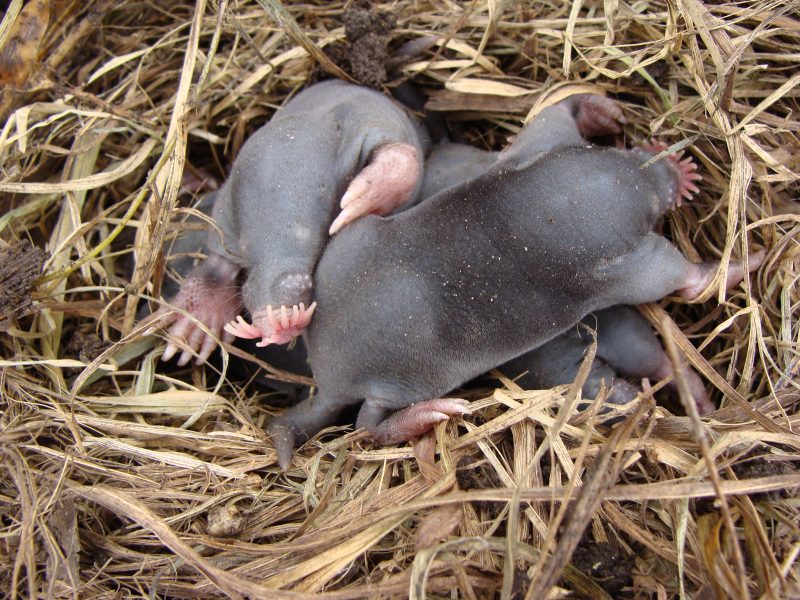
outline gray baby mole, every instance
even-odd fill
[[[641,390],[623,378],[659,380],[673,375],[673,366],[646,319],[633,309],[626,306],[615,306],[586,315],[581,323],[595,330],[597,338],[596,356],[582,388],[582,397],[587,400],[597,397],[603,386],[608,390],[607,402],[623,406],[637,397]],[[576,378],[587,349],[593,338],[585,328],[573,327],[543,345],[500,366],[499,370],[525,389],[543,389],[573,382]],[[687,367],[682,370],[701,415],[715,408],[708,398],[702,380],[694,371]],[[677,393],[677,385],[674,379],[667,385],[671,392]]]
[[[621,405],[632,401],[641,390],[623,378],[659,380],[673,375],[673,366],[648,322],[636,310],[623,306],[614,306],[588,315],[581,323],[597,331],[597,352],[582,390],[583,399],[596,398],[603,385],[608,389],[607,402]],[[512,378],[525,389],[541,389],[574,382],[593,337],[584,328],[572,327],[543,345],[499,367],[500,371]],[[501,153],[482,150],[471,146],[446,141],[434,145],[425,165],[425,171],[420,196],[426,198],[444,189],[473,179],[483,173],[499,159]],[[687,367],[682,370],[701,414],[711,412],[715,407],[709,399],[702,381],[694,371]],[[583,127],[599,134],[619,133],[618,124],[605,120],[591,128]],[[598,97],[595,101],[596,106],[604,104],[609,115],[614,115],[615,105]],[[595,116],[595,110],[576,118],[578,123],[587,121]],[[667,386],[672,393],[677,393],[677,385],[674,379]]]
[[[443,394],[483,372],[544,344],[591,312],[617,304],[650,302],[676,291],[688,299],[697,296],[713,278],[717,264],[690,264],[666,239],[653,232],[654,223],[691,185],[688,169],[668,159],[641,167],[654,153],[644,149],[626,151],[592,146],[581,137],[575,119],[575,105],[586,102],[578,97],[544,110],[486,173],[473,180],[449,188],[405,212],[388,217],[367,216],[346,226],[327,246],[315,273],[319,311],[307,332],[309,356],[318,389],[316,396],[289,409],[269,426],[282,468],[290,465],[294,443],[317,432],[345,406],[363,401],[357,422],[383,444],[411,438],[446,416],[466,412],[463,401],[441,399]],[[729,268],[729,283],[743,279],[741,264]]]
[[[386,215],[398,207],[412,204],[418,195],[425,142],[419,128],[398,105],[380,93],[333,79],[311,86],[294,97],[245,143],[216,199],[212,217],[220,231],[210,231],[208,258],[188,275],[173,303],[204,323],[213,335],[208,335],[190,318],[163,310],[156,315],[185,349],[178,363],[185,364],[195,352],[202,363],[213,350],[220,335],[229,342],[235,336],[262,340],[259,344],[286,343],[303,331],[314,313],[312,272],[329,236],[345,224],[367,213]],[[237,317],[244,303],[252,317],[252,325]],[[179,343],[171,342],[163,355],[166,361],[177,352]],[[247,272],[243,287],[238,280],[241,271]]]

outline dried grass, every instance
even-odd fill
[[[587,540],[617,543],[634,574],[628,597],[789,597],[798,593],[798,498],[798,366],[800,359],[798,228],[800,6],[792,1],[607,0],[472,2],[398,0],[381,6],[398,14],[397,42],[435,35],[439,43],[402,69],[431,95],[430,105],[464,122],[474,143],[496,148],[568,83],[599,89],[623,100],[629,144],[655,136],[677,145],[688,139],[704,176],[701,195],[668,217],[667,228],[685,255],[694,260],[727,260],[766,246],[767,263],[744,286],[726,294],[716,282],[699,305],[667,301],[643,308],[675,356],[682,355],[704,376],[722,408],[708,418],[675,416],[645,399],[622,425],[609,432],[586,413],[571,413],[578,385],[526,392],[507,379],[494,393],[474,393],[470,418],[438,427],[434,438],[399,448],[372,447],[361,433],[322,435],[299,451],[298,468],[281,475],[263,425],[274,411],[246,381],[221,380],[211,368],[167,374],[157,369],[161,343],[134,328],[137,303],[156,294],[163,268],[160,245],[182,219],[178,196],[183,169],[202,167],[221,176],[247,136],[318,68],[319,48],[343,37],[341,1],[127,2],[62,0],[29,4],[51,9],[47,31],[24,48],[21,81],[6,83],[0,139],[0,245],[28,239],[51,252],[35,297],[35,314],[13,322],[0,337],[0,587],[12,597],[393,597],[556,598],[567,586],[583,597],[613,597],[570,562],[585,527]],[[0,45],[6,44],[23,4],[15,0],[0,27]],[[97,352],[80,354],[69,341],[99,337]]]

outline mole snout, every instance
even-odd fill
[[[306,302],[310,299],[313,286],[312,278],[307,272],[288,272],[278,276],[273,287],[273,296],[279,303],[284,304],[301,301]]]

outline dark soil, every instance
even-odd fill
[[[8,325],[9,320],[25,315],[33,305],[31,295],[42,272],[47,253],[40,248],[33,246],[30,242],[24,241],[18,244],[4,248],[0,248],[0,331]]]
[[[389,51],[388,47],[396,20],[395,15],[374,9],[370,0],[356,0],[345,9],[342,18],[345,27],[346,45],[333,45],[325,50],[328,56],[343,70],[363,85],[378,89],[387,79],[387,62],[389,58]]]
[[[635,567],[634,557],[627,555],[623,547],[617,543],[602,542],[598,543],[584,537],[574,553],[572,559],[574,567],[584,573],[599,585],[613,598],[621,598],[626,596],[622,594],[622,588],[631,587],[633,583],[632,572]]]
[[[456,478],[459,490],[468,490],[491,489],[503,486],[497,474],[485,461],[479,460],[473,457],[466,457],[461,459],[457,465],[456,472]],[[483,508],[492,519],[499,514],[502,508],[499,503],[478,501],[473,503],[476,509]]]
[[[767,458],[758,456],[738,463],[733,465],[732,469],[738,479],[743,480],[754,478],[792,474],[797,472],[796,466],[788,462],[779,460],[771,460]],[[750,494],[750,497],[753,502],[764,501],[773,502],[781,499],[785,499],[796,495],[796,490],[790,489],[785,489],[768,492]]]

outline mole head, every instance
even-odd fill
[[[672,207],[673,207],[680,194],[680,173],[675,168],[672,161],[667,157],[654,162],[643,168],[650,180],[654,182],[654,186],[659,199],[658,213],[662,214]],[[644,148],[637,148],[631,151],[645,164],[658,154],[658,151]]]

